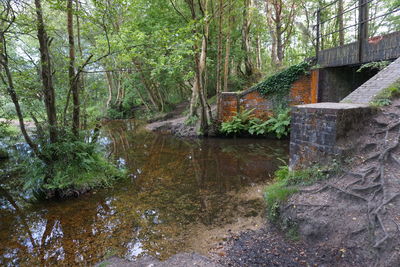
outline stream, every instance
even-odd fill
[[[283,160],[287,162],[288,152],[288,142],[264,139],[226,139],[220,138],[198,139],[183,139],[146,132],[134,121],[115,121],[104,124],[101,142],[108,150],[111,158],[115,159],[119,166],[127,169],[129,177],[112,188],[95,190],[78,198],[61,201],[46,201],[28,205],[3,188],[0,180],[0,266],[70,265],[92,265],[112,256],[117,256],[132,260],[141,256],[148,255],[163,259],[180,252],[204,252],[202,245],[210,243],[210,236],[214,235],[216,230],[235,223],[244,218],[249,219],[262,215],[264,207],[262,197],[262,190]]]

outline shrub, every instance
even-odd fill
[[[251,120],[253,116],[252,113],[255,110],[254,109],[248,110],[247,110],[239,112],[234,116],[232,117],[230,121],[221,123],[221,132],[226,134],[228,135],[232,134],[236,135],[242,133],[247,132],[250,126],[249,125]]]
[[[277,137],[279,139],[283,137],[288,135],[290,131],[290,118],[291,120],[290,113],[290,109],[286,109],[284,110],[268,120],[267,122],[269,126],[268,131],[275,134]]]
[[[238,113],[227,122],[223,122],[221,125],[221,132],[228,135],[232,134],[236,135],[239,134],[248,133],[251,135],[265,135],[271,133],[275,135],[279,139],[283,137],[288,135],[290,131],[290,109],[285,109],[279,113],[275,116],[266,121],[256,118],[252,114],[253,110],[242,111]]]
[[[97,144],[88,143],[81,141],[73,141],[66,139],[53,144],[44,145],[41,149],[42,154],[46,157],[53,160],[45,164],[43,161],[33,158],[25,159],[26,170],[26,176],[29,177],[25,185],[26,190],[31,189],[37,198],[47,198],[52,197],[56,194],[62,197],[86,191],[96,187],[101,187],[108,186],[118,179],[124,177],[124,172],[108,162],[99,149]]]

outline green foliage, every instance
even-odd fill
[[[292,66],[278,73],[267,78],[267,79],[253,87],[262,95],[272,100],[276,109],[281,108],[287,107],[287,100],[292,84],[302,76],[308,72],[311,66],[308,62],[304,62]]]
[[[252,113],[255,109],[240,112],[236,115],[231,118],[231,120],[222,123],[220,131],[225,134],[229,135],[234,134],[234,135],[248,133],[251,135],[265,135],[270,133],[275,135],[279,139],[283,137],[288,135],[290,131],[290,109],[285,109],[275,116],[265,121],[262,120],[253,116]]]
[[[288,166],[282,166],[275,172],[275,176],[274,183],[266,187],[264,196],[267,204],[268,214],[269,217],[272,221],[277,222],[279,218],[280,214],[279,213],[280,205],[289,198],[289,196],[297,192],[299,186],[303,186],[310,185],[320,180],[330,178],[330,174],[338,172],[339,168],[339,164],[334,160],[331,165],[330,163],[329,169],[325,167],[315,166],[305,169],[301,170],[297,170],[291,171]]]
[[[389,65],[391,63],[388,61],[380,61],[376,62],[372,62],[361,65],[359,69],[357,69],[357,72],[361,72],[365,70],[377,70],[379,71],[383,69]]]
[[[254,109],[248,110],[240,111],[227,122],[222,122],[220,131],[223,133],[228,135],[233,134],[235,135],[246,132],[248,131],[250,126],[250,122],[252,118],[252,112],[255,110]]]
[[[398,81],[396,82],[387,88],[377,95],[374,99],[370,104],[375,107],[381,107],[390,105],[392,103],[392,99],[395,97],[400,95],[400,81]]]
[[[262,120],[258,118],[252,118],[249,122],[249,127],[248,132],[252,135],[263,135],[268,133],[270,126],[269,120],[265,121]]]
[[[194,115],[195,116],[189,116],[185,121],[185,125],[195,125],[198,120],[199,120],[198,116]]]
[[[274,133],[277,137],[279,139],[289,134],[290,130],[289,125],[290,127],[290,118],[291,120],[290,113],[290,109],[286,109],[281,112],[277,114],[278,115],[271,118],[267,121],[269,125],[268,131]]]
[[[126,113],[122,108],[115,106],[110,106],[107,111],[107,113],[106,117],[109,119],[122,119],[126,118]]]
[[[33,190],[33,192],[39,195],[44,192],[58,191],[62,194],[66,192],[78,192],[101,186],[109,186],[116,180],[124,177],[124,172],[120,170],[106,160],[102,153],[98,149],[98,145],[81,141],[77,141],[65,139],[53,144],[47,144],[42,147],[41,151],[45,157],[52,159],[47,164],[35,158],[25,159],[27,181],[24,188]]]
[[[0,121],[0,139],[3,139],[7,137],[16,137],[19,133],[19,129],[16,127],[10,124],[9,122],[5,121]]]

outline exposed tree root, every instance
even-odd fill
[[[311,190],[301,190],[300,193],[311,194],[317,194],[327,190],[333,190],[350,197],[351,199],[363,201],[359,205],[366,205],[366,221],[364,226],[360,225],[361,229],[356,230],[349,233],[352,237],[368,231],[372,235],[371,245],[376,251],[377,262],[384,262],[384,258],[380,258],[384,250],[387,249],[395,238],[399,239],[400,229],[400,225],[389,211],[395,205],[388,205],[399,200],[400,196],[400,178],[395,176],[398,169],[400,169],[400,157],[398,154],[400,150],[400,116],[392,112],[388,112],[379,114],[386,117],[375,121],[377,128],[383,128],[369,134],[364,145],[358,150],[362,153],[371,153],[361,163],[359,166],[352,166],[350,170],[344,171],[344,175],[335,179],[335,184],[328,182],[324,183],[318,188]],[[303,206],[315,207],[317,206],[324,207],[333,207],[333,205],[318,205],[308,204]],[[365,209],[360,209],[361,215]],[[292,206],[298,204],[292,202]],[[381,150],[376,153],[376,149]],[[392,210],[396,213],[396,209]],[[373,140],[370,140],[372,135]]]

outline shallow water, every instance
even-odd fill
[[[194,229],[221,226],[234,222],[238,216],[252,217],[258,214],[263,207],[256,201],[247,201],[237,197],[240,193],[249,188],[265,183],[273,172],[281,162],[278,158],[287,160],[288,146],[286,141],[257,139],[179,139],[136,130],[137,126],[134,121],[120,121],[107,124],[103,130],[104,136],[101,140],[108,148],[120,165],[125,167],[130,175],[127,180],[118,184],[112,189],[103,189],[94,191],[79,198],[60,202],[50,201],[29,205],[25,204],[5,190],[6,186],[0,186],[0,266],[31,265],[91,265],[113,255],[133,259],[138,256],[149,255],[164,259],[178,252],[195,250],[192,244]]]

